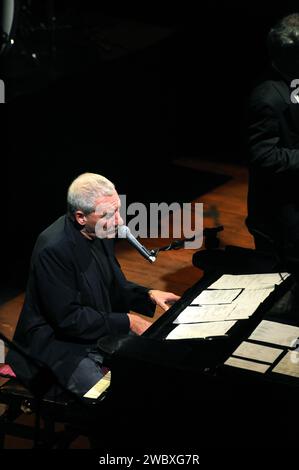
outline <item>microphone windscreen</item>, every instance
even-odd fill
[[[130,233],[130,229],[126,225],[122,225],[118,227],[118,237],[121,238],[126,238]]]

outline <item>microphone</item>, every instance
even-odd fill
[[[124,225],[122,225],[118,227],[118,237],[121,238],[126,238],[131,245],[146,259],[151,263],[155,262],[156,258],[151,251],[147,250],[133,235],[130,230],[128,226]]]

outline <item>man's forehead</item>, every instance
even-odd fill
[[[102,209],[105,208],[115,208],[119,207],[120,203],[120,199],[118,194],[116,191],[111,195],[107,196],[101,196],[97,199],[96,204],[96,206],[97,212]]]

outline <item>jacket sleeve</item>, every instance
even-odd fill
[[[249,112],[249,161],[251,168],[259,168],[270,174],[285,174],[299,171],[299,149],[285,148],[282,144],[280,136],[280,123],[278,113],[273,107],[259,99],[252,97]]]
[[[93,342],[97,340],[102,336],[108,334],[125,333],[129,331],[129,319],[127,313],[113,313],[102,311],[98,311],[93,308],[83,299],[78,287],[79,283],[76,277],[78,273],[67,256],[63,258],[52,249],[44,249],[39,255],[35,261],[34,266],[35,283],[42,308],[42,313],[55,331],[56,335],[84,342]]]
[[[118,261],[114,255],[111,259],[114,265],[115,274],[122,291],[122,298],[128,310],[136,311],[136,312],[152,317],[155,312],[156,306],[151,300],[148,294],[150,288],[142,286],[133,282],[128,281],[125,276],[122,270]]]

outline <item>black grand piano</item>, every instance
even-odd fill
[[[281,281],[248,319],[238,320],[225,336],[194,339],[165,340],[166,336],[174,327],[173,321],[198,294],[208,287],[224,273],[240,273],[240,253],[234,252],[238,260],[237,264],[231,254],[225,253],[225,265],[207,271],[202,279],[184,293],[181,299],[161,317],[141,336],[129,336],[101,339],[98,345],[111,369],[111,384],[105,396],[101,398],[103,405],[102,410],[108,411],[109,430],[111,439],[110,443],[128,448],[144,448],[150,446],[155,449],[199,450],[203,448],[245,448],[274,446],[295,448],[298,440],[295,424],[298,418],[299,378],[284,374],[272,372],[279,361],[290,351],[289,347],[279,346],[283,351],[263,373],[226,365],[226,361],[241,343],[248,338],[263,319],[299,327],[299,310],[297,300],[297,282],[293,274]],[[254,256],[249,249],[241,263],[243,273],[254,273],[273,272],[273,264],[254,260]],[[296,343],[291,348],[296,356]]]

